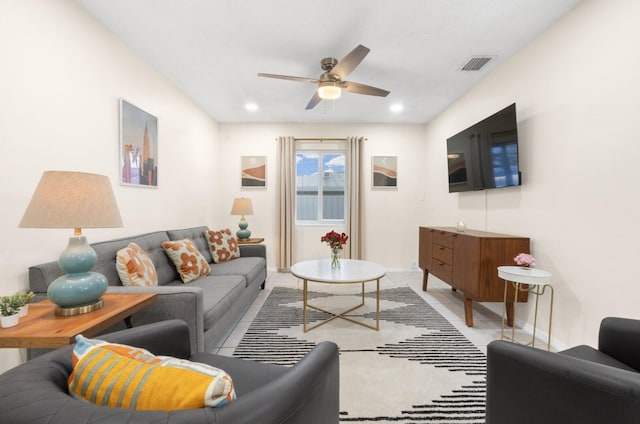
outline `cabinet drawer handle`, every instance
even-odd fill
[[[445,264],[443,262],[439,261],[438,260],[438,265],[442,266]]]

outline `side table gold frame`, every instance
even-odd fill
[[[516,340],[515,333],[515,319],[517,311],[517,299],[520,292],[528,291],[531,295],[535,296],[535,300],[533,330],[532,338],[530,342],[520,344],[530,345],[531,347],[535,347],[539,298],[544,295],[548,288],[550,293],[549,314],[549,323],[547,331],[547,351],[549,351],[551,346],[551,332],[553,315],[554,289],[548,282],[551,278],[551,273],[542,270],[534,269],[525,270],[519,267],[512,266],[510,267],[498,267],[499,277],[503,278],[505,282],[502,320],[501,329],[501,339],[510,341],[516,343],[520,343]],[[507,299],[509,284],[513,286],[514,290],[513,317],[513,323],[511,331],[511,336],[505,335],[505,322],[507,319]]]

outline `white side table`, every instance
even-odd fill
[[[499,277],[505,280],[504,301],[501,332],[501,339],[516,342],[515,335],[515,319],[517,308],[517,299],[519,291],[526,291],[535,296],[535,306],[534,315],[533,334],[531,342],[525,344],[535,347],[535,339],[537,323],[538,305],[539,297],[543,295],[548,288],[550,292],[549,319],[547,350],[550,350],[551,331],[553,307],[554,293],[553,287],[549,283],[553,274],[546,271],[534,268],[527,268],[516,266],[502,266],[497,268]],[[512,328],[511,337],[505,336],[504,331],[506,312],[507,295],[509,284],[513,284],[515,299],[513,305],[514,310],[513,315],[514,319]],[[522,286],[529,285],[526,287]]]

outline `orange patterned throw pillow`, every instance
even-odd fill
[[[162,243],[162,247],[173,262],[183,282],[188,283],[195,280],[200,277],[208,275],[211,271],[209,264],[195,246],[192,240],[187,239],[176,241],[166,241]]]
[[[74,397],[100,406],[144,410],[162,410],[167,411],[208,407],[220,407],[228,404],[236,398],[232,379],[225,371],[206,364],[165,356],[156,356],[146,350],[130,346],[89,339],[78,335],[72,355],[73,370],[68,380],[69,393]]]
[[[208,242],[210,251],[214,262],[217,263],[223,262],[238,258],[240,257],[240,252],[237,240],[233,235],[229,228],[218,231],[213,231],[209,230],[204,232],[205,237]]]
[[[158,282],[158,276],[154,265],[149,256],[141,247],[134,243],[130,243],[127,247],[118,251],[116,255],[116,268],[121,281],[124,286],[157,286]]]

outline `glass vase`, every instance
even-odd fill
[[[336,269],[340,268],[340,248],[338,247],[332,247],[331,250],[331,267],[332,269]]]

